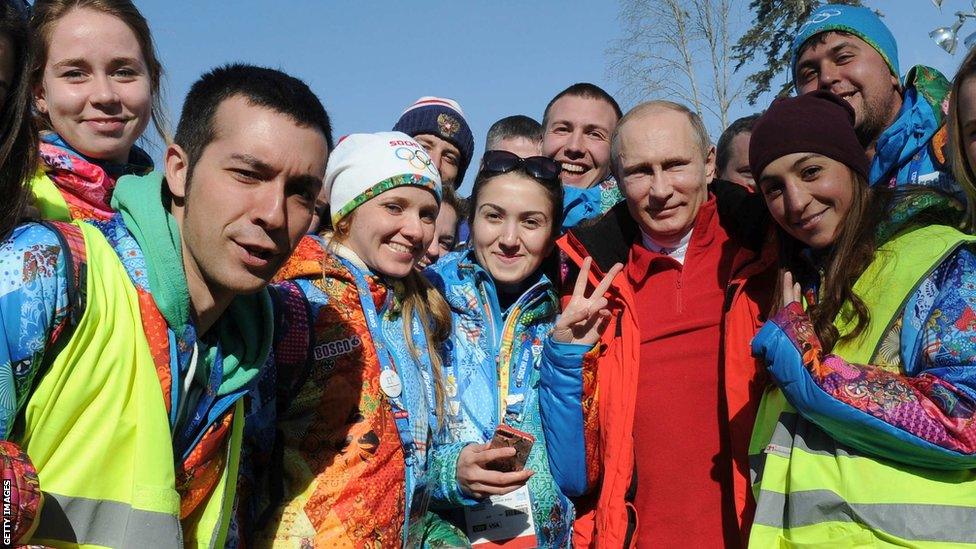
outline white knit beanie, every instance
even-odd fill
[[[333,225],[367,201],[392,188],[408,185],[421,187],[430,191],[439,203],[441,199],[441,179],[436,167],[422,146],[403,132],[380,132],[371,134],[352,134],[342,138],[330,156],[325,178],[325,188],[328,195]]]

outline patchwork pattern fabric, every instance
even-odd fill
[[[114,212],[110,204],[112,195],[118,177],[125,174],[146,175],[152,168],[151,159],[141,151],[133,150],[134,154],[141,162],[122,166],[119,174],[110,174],[101,166],[83,158],[69,149],[55,143],[64,143],[59,139],[47,139],[39,144],[39,149],[43,170],[59,189],[68,207],[72,220],[97,220],[106,221],[113,216]]]
[[[5,509],[5,515],[10,521],[9,535],[14,542],[23,538],[30,529],[34,521],[36,513],[41,507],[42,496],[37,472],[27,454],[14,443],[7,441],[0,441],[0,469],[3,473],[3,479],[6,485],[10,487],[9,494],[4,494],[11,509]]]
[[[618,189],[617,182],[611,173],[604,179],[594,186],[587,189],[581,189],[573,187],[565,187],[563,206],[564,216],[560,232],[566,232],[582,222],[599,217],[623,200],[623,196]]]
[[[882,366],[851,364],[836,355],[824,355],[809,319],[797,302],[782,310],[772,319],[800,351],[804,365],[818,386],[835,399],[935,445],[965,454],[976,454],[976,311],[976,253],[963,247],[947,259],[921,284],[906,309],[909,325],[920,324],[918,303],[929,303],[923,316],[920,353],[905,360],[911,374],[892,371]]]
[[[950,85],[947,79],[935,69],[919,65],[912,68],[905,77],[903,104],[896,120],[886,128],[876,142],[876,152],[871,164],[869,179],[870,184],[893,188],[904,186],[920,186],[937,189],[964,201],[965,197],[946,162],[946,145],[948,141],[945,121]]]
[[[26,330],[4,330],[8,337],[16,336],[19,340],[0,345],[0,427],[8,438],[17,414],[30,396],[35,374],[43,360],[45,350],[55,333],[64,327],[72,306],[68,290],[67,257],[59,239],[51,229],[38,224],[27,224],[15,229],[13,236],[0,246],[0,258],[23,258],[6,264],[0,259],[0,318],[22,326],[27,319]],[[171,352],[176,352],[175,363],[187,364],[192,347],[185,334],[173,334],[177,345],[174,350],[170,345],[170,332],[149,291],[145,257],[125,227],[119,215],[104,221],[88,220],[103,234],[118,256],[137,292],[144,332],[149,344],[167,411],[172,412],[172,387]],[[186,458],[177,464],[178,490],[181,496],[181,516],[188,516],[213,490],[219,481],[224,462],[226,442],[233,411],[228,410],[207,427],[195,443],[185,450]],[[183,449],[176,448],[176,455],[183,455]]]
[[[312,361],[306,378],[295,385],[295,393],[287,396],[288,402],[279,402],[277,423],[284,445],[283,470],[285,491],[281,504],[270,512],[270,521],[256,535],[257,545],[271,543],[283,547],[395,547],[401,544],[405,510],[406,470],[403,450],[388,402],[379,385],[380,366],[352,275],[332,254],[315,252],[309,247],[306,251],[320,258],[316,276],[292,281],[300,286],[311,306],[313,327]],[[374,303],[384,304],[388,288],[376,278],[369,279]],[[305,258],[307,268],[313,260]]]
[[[5,439],[10,436],[16,416],[29,398],[35,375],[43,360],[44,351],[50,339],[50,334],[62,329],[68,320],[71,305],[68,293],[67,277],[68,259],[57,236],[51,229],[35,223],[18,226],[9,238],[0,245],[0,319],[8,329],[4,330],[8,340],[0,343],[0,431]]]
[[[98,228],[115,250],[137,292],[143,330],[149,344],[166,408],[173,423],[173,373],[171,362],[174,353],[181,377],[189,373],[185,370],[191,359],[195,336],[189,328],[184,334],[173,333],[152,297],[149,286],[147,261],[136,241],[125,227],[120,214],[106,221],[92,220],[88,222]],[[175,454],[183,457],[177,465],[176,476],[176,487],[181,496],[181,519],[188,517],[213,491],[219,482],[226,460],[226,444],[233,419],[233,407],[217,416],[214,421],[204,426],[195,443],[191,443],[188,448],[174,448]]]

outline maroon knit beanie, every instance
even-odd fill
[[[776,99],[753,126],[749,149],[749,160],[752,173],[758,183],[763,170],[771,163],[782,156],[794,153],[817,153],[843,163],[868,180],[869,164],[865,151],[854,132],[855,114],[853,108],[842,98],[830,92],[817,90],[801,96]]]

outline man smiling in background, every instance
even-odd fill
[[[610,172],[610,139],[622,114],[618,104],[608,93],[594,84],[586,83],[577,83],[560,92],[547,105],[543,118],[543,154],[559,162],[562,168],[560,178],[564,187],[564,216],[562,233],[584,221],[600,216],[623,199]]]

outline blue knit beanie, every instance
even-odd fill
[[[856,36],[874,48],[882,57],[895,77],[900,79],[897,44],[890,30],[870,8],[838,4],[825,4],[810,14],[799,30],[791,46],[791,75],[795,79],[798,54],[804,44],[811,38],[819,34],[830,31],[842,31]]]
[[[464,178],[465,172],[472,159],[474,151],[473,135],[460,106],[456,101],[445,98],[426,96],[420,98],[407,108],[393,127],[393,131],[400,131],[412,137],[425,134],[437,136],[453,144],[458,148],[460,155],[457,178],[453,185],[460,186]]]

